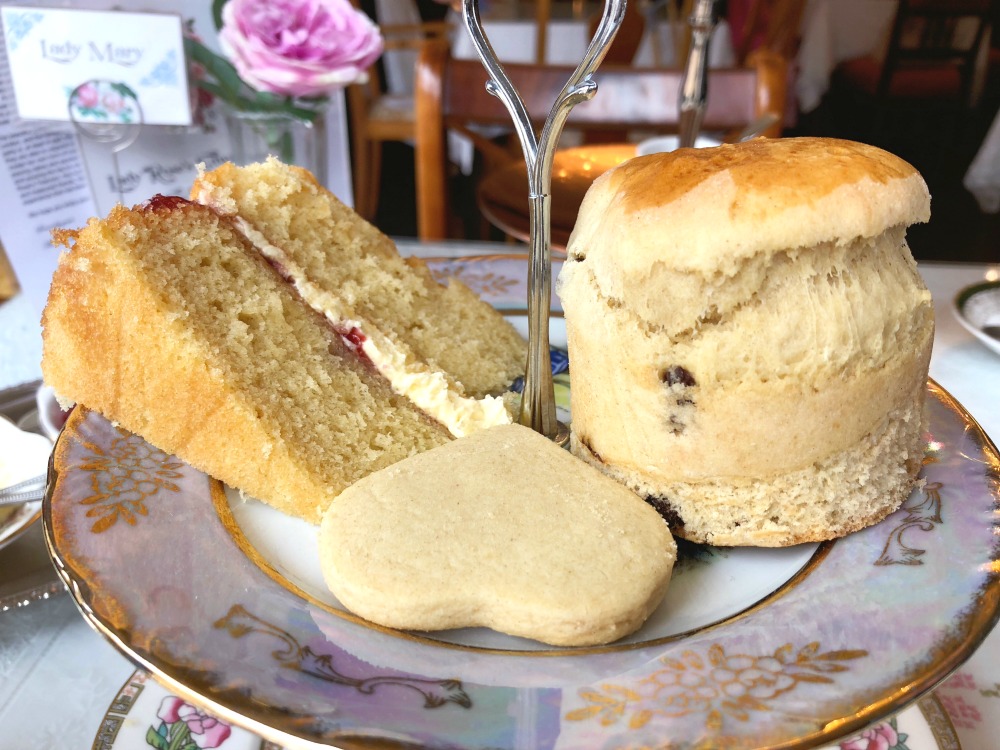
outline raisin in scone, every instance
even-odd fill
[[[668,519],[675,534],[691,540],[722,545],[782,546],[837,537],[874,523],[899,507],[912,489],[923,455],[923,402],[933,334],[933,304],[905,241],[906,226],[929,219],[929,195],[922,177],[905,161],[868,145],[831,139],[795,138],[686,150],[634,159],[596,179],[582,206],[557,285],[565,312],[572,373],[572,450],[644,497]]]

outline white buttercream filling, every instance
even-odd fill
[[[355,319],[336,296],[311,282],[301,268],[280,248],[271,244],[261,232],[239,215],[233,217],[239,230],[251,241],[262,255],[277,265],[284,276],[308,305],[323,314],[337,332],[349,332],[354,328],[364,337],[359,349],[387,380],[394,391],[410,400],[413,404],[443,425],[456,437],[462,437],[478,430],[512,421],[501,397],[488,396],[480,399],[465,396],[453,387],[442,372],[434,370],[421,361],[408,360],[406,352],[394,341],[372,325]],[[199,196],[199,202],[211,206],[211,197],[204,189]],[[357,350],[359,345],[341,335],[350,349]]]

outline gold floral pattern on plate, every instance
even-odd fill
[[[500,296],[510,292],[521,283],[519,279],[488,271],[479,272],[470,270],[463,266],[458,266],[439,270],[435,269],[432,274],[439,283],[446,284],[449,278],[456,278],[482,297]]]
[[[659,660],[664,666],[630,687],[611,683],[602,685],[600,689],[580,691],[580,696],[589,706],[568,712],[565,718],[571,721],[595,719],[605,726],[624,720],[631,730],[642,729],[655,717],[668,718],[697,713],[704,714],[706,730],[715,731],[721,727],[723,714],[745,723],[753,711],[773,711],[773,699],[794,689],[801,683],[833,683],[835,679],[828,675],[848,670],[846,662],[864,657],[869,653],[863,649],[821,651],[819,642],[811,642],[797,650],[788,642],[767,655],[727,654],[723,646],[714,643],[705,653],[688,650],[673,658],[663,657]]]
[[[381,674],[358,677],[349,675],[339,668],[330,654],[317,653],[309,645],[302,645],[294,635],[270,622],[251,613],[241,605],[233,605],[225,616],[213,625],[228,632],[233,638],[239,639],[255,634],[276,638],[282,646],[264,650],[284,668],[298,671],[315,678],[352,688],[364,695],[370,695],[380,686],[393,686],[407,688],[423,696],[425,708],[435,708],[451,702],[465,708],[470,708],[472,703],[461,682],[453,679],[437,680],[416,679],[398,675]]]
[[[942,483],[934,482],[925,485],[922,491],[914,492],[901,508],[907,515],[890,531],[881,555],[875,565],[919,565],[924,564],[920,558],[926,550],[909,547],[903,541],[903,534],[910,529],[919,529],[928,533],[942,522],[941,511],[941,495]]]
[[[179,471],[185,464],[136,436],[119,431],[119,435],[106,449],[90,444],[90,455],[85,455],[78,467],[81,471],[89,472],[92,493],[79,501],[81,505],[91,506],[86,513],[87,517],[96,519],[90,529],[94,533],[105,532],[120,520],[134,527],[140,518],[149,515],[148,501],[162,491],[178,492],[179,488],[174,480],[181,477]]]

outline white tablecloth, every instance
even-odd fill
[[[100,722],[118,689],[131,676],[134,667],[80,617],[68,596],[63,595],[0,614],[0,750],[78,750],[91,747]],[[1000,437],[1000,358],[977,341],[958,324],[949,307],[958,289],[989,277],[1000,277],[1000,265],[925,263],[919,267],[935,299],[937,326],[930,374],[965,406],[994,440]],[[996,750],[1000,733],[1000,633],[995,632],[966,664],[935,692],[948,710],[960,736],[963,750]],[[0,339],[0,362],[20,361],[21,367],[0,369],[0,389],[17,383],[10,378],[38,378],[37,341],[20,339],[16,334]],[[0,304],[0,332],[21,331],[24,337],[37,336],[37,328],[15,301]],[[470,254],[475,248],[457,243],[430,248],[431,254]],[[16,543],[42,544],[37,527]],[[421,247],[408,244],[403,251],[419,251]],[[510,248],[498,244],[494,249],[500,253]]]
[[[898,4],[897,0],[809,0],[803,14],[801,43],[797,59],[798,69],[795,90],[801,112],[809,112],[816,108],[829,88],[831,75],[838,64],[846,60],[871,54],[880,54],[886,43]]]

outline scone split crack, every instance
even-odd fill
[[[619,347],[629,346],[633,337],[661,341],[674,352],[712,349],[714,356],[697,379],[704,384],[745,378],[761,380],[808,376],[815,380],[848,374],[862,367],[874,369],[889,361],[900,347],[908,345],[926,327],[932,308],[929,294],[920,288],[916,265],[903,254],[905,227],[892,227],[881,237],[826,242],[816,247],[787,249],[739,262],[732,274],[703,274],[654,267],[636,282],[640,289],[618,296],[592,270],[567,261],[559,283],[560,292],[568,284],[587,289],[588,304],[614,319],[609,325],[624,333],[640,328],[637,337],[623,335]],[[753,337],[756,347],[743,346],[733,335],[741,331]]]

